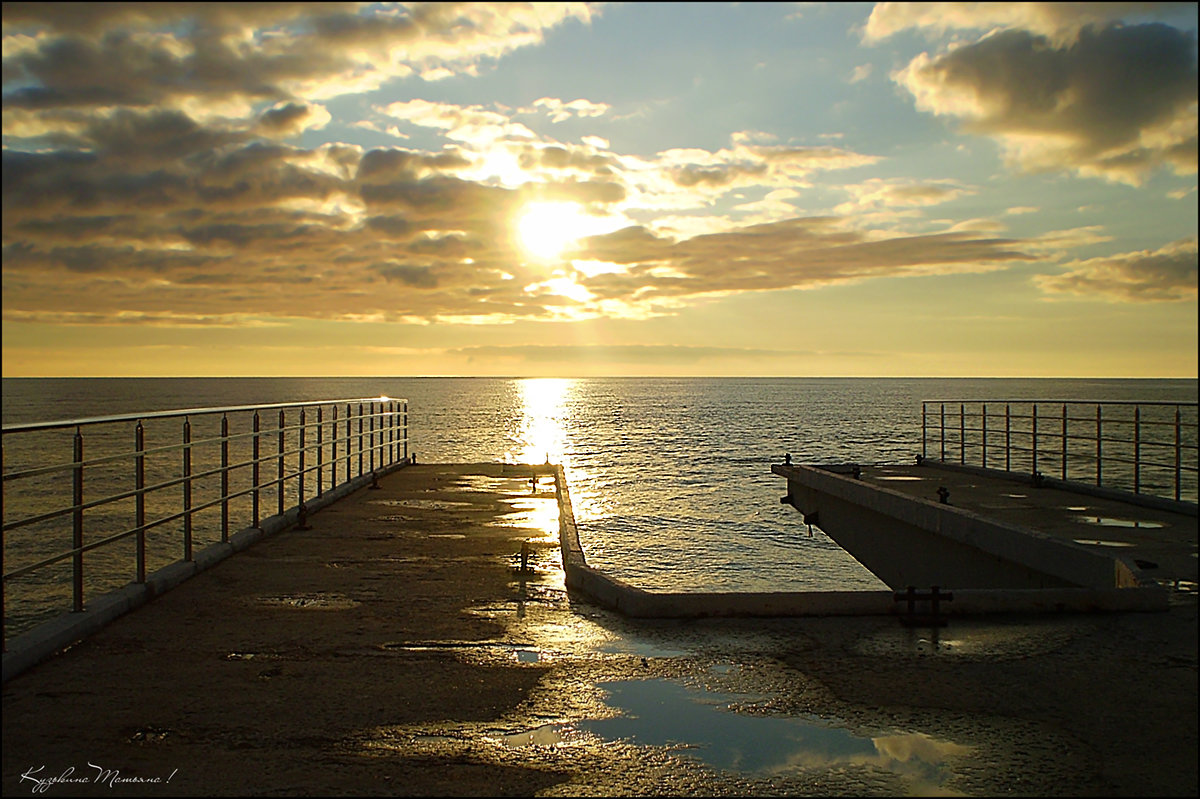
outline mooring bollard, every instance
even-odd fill
[[[373,489],[377,490],[382,488],[378,483],[377,478],[377,473],[373,470],[371,473],[372,482],[368,489]]]
[[[308,530],[312,529],[310,525],[307,524],[307,517],[308,513],[306,503],[302,503],[298,506],[297,521],[294,529],[303,530]]]
[[[940,627],[946,625],[947,619],[940,614],[940,603],[944,601],[953,601],[953,592],[942,592],[939,586],[932,586],[928,593],[918,593],[915,586],[908,586],[904,592],[894,592],[894,601],[907,603],[906,613],[900,619],[902,624],[909,627],[920,626]],[[930,601],[930,613],[926,616],[919,616],[916,611],[916,601]]]

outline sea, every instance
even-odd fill
[[[797,463],[911,464],[920,453],[922,400],[996,400],[1197,402],[1196,379],[838,378],[604,378],[366,377],[358,378],[3,378],[4,425],[180,409],[386,396],[408,400],[410,451],[422,462],[560,463],[564,468],[587,563],[647,591],[777,591],[879,589],[885,586],[818,529],[811,534],[794,509],[780,502],[787,483],[770,471],[788,455]],[[23,459],[5,437],[5,469]],[[59,462],[71,460],[68,452],[35,454]],[[5,563],[19,544],[14,534],[5,544]]]

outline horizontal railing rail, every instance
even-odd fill
[[[264,503],[274,500],[275,513],[282,516],[290,505],[300,526],[304,527],[308,501],[376,471],[409,460],[408,401],[381,397],[188,409],[4,425],[2,516],[3,634],[6,650],[9,633],[24,631],[65,611],[83,612],[87,599],[130,582],[145,584],[150,569],[192,559],[196,544],[229,543],[232,528],[262,528]]]
[[[922,459],[1029,474],[1038,479],[1048,476],[1078,483],[1193,503],[1197,502],[1197,402],[1148,401],[1144,402],[1111,401],[1004,399],[972,400],[923,400],[922,405]]]

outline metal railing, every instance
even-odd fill
[[[148,570],[193,558],[196,544],[228,543],[233,529],[262,527],[265,502],[281,517],[290,506],[298,526],[305,526],[307,503],[340,486],[409,459],[407,400],[377,397],[278,404],[203,408],[3,426],[2,552],[4,643],[15,626],[29,628],[66,610],[83,611],[86,597],[113,590],[129,582],[146,583]],[[18,584],[28,589],[15,600],[10,591]]]
[[[1195,503],[1197,498],[1197,403],[1058,400],[955,400],[927,400],[922,402],[922,458],[1028,474],[1037,478],[1048,476],[1101,487]]]

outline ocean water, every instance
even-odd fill
[[[410,449],[422,462],[557,462],[564,466],[588,564],[648,590],[719,591],[773,591],[883,588],[878,580],[817,529],[811,537],[794,509],[779,503],[787,485],[770,471],[788,452],[796,463],[912,463],[921,450],[921,401],[928,399],[1033,399],[1197,402],[1196,380],[973,379],[655,378],[523,379],[485,378],[321,378],[3,379],[3,424],[202,407],[291,402],[385,395],[409,400]],[[42,444],[36,456],[58,462],[71,460],[66,440]],[[5,469],[22,460],[6,438]],[[14,535],[6,544],[5,564],[17,543]]]

